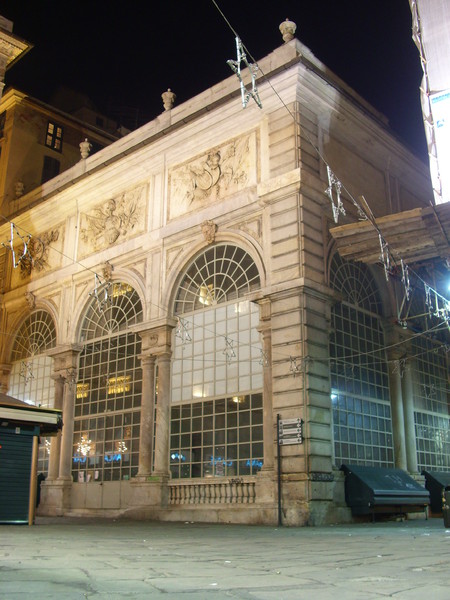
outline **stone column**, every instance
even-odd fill
[[[154,474],[163,477],[169,477],[169,448],[170,416],[170,366],[171,352],[165,352],[158,355],[157,361],[158,367],[158,391],[156,407],[155,455],[154,466]]]
[[[141,356],[142,378],[141,422],[140,431],[139,461],[138,478],[146,478],[151,475],[152,456],[154,421],[155,389],[155,356],[151,355]]]
[[[402,395],[402,376],[403,362],[395,354],[390,354],[388,358],[390,362],[388,366],[389,372],[389,380],[390,398],[392,422],[394,451],[394,463],[395,467],[406,470],[407,466],[406,457],[406,448],[404,422],[403,404]]]
[[[263,428],[264,460],[263,471],[274,471],[274,424],[272,394],[272,343],[271,320],[271,303],[269,299],[264,299],[259,302],[260,310],[260,323],[258,330],[262,335],[263,349]]]
[[[63,424],[61,440],[61,444],[59,468],[59,475],[58,479],[64,481],[72,481],[72,477],[71,473],[72,467],[73,443],[74,419],[74,410],[76,390],[76,384],[67,382],[66,380],[64,388],[63,413]]]
[[[57,435],[51,438],[47,481],[53,481],[57,479],[59,475],[59,466],[61,442],[61,431],[58,431]],[[63,408],[64,385],[65,381],[63,377],[59,374],[54,374],[51,376],[54,381],[55,389],[55,394],[54,405],[55,409],[60,410]]]
[[[9,387],[9,381],[12,365],[8,364],[0,364],[0,392],[3,393],[7,394]]]
[[[172,331],[177,322],[173,319],[166,318],[150,323],[142,323],[131,329],[142,338],[142,352],[141,357],[143,373],[139,468],[137,476],[131,480],[131,495],[129,501],[130,513],[142,518],[148,518],[148,514],[153,516],[158,508],[167,506],[169,501],[169,488],[167,484],[170,476],[169,465],[170,398],[170,375],[171,341]],[[158,393],[156,401],[156,423],[154,423],[155,391],[155,361],[158,367]],[[154,462],[151,474],[152,452],[154,456]],[[154,451],[153,450],[153,432],[155,428]]]
[[[403,402],[404,424],[406,447],[406,460],[408,472],[413,474],[418,472],[418,468],[416,446],[416,440],[414,416],[414,398],[413,391],[412,366],[409,360],[408,360],[405,365],[402,381],[402,394]]]

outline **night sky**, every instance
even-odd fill
[[[177,103],[182,102],[232,74],[225,60],[236,58],[234,34],[211,0],[132,0],[128,2],[115,0],[3,0],[0,4],[0,13],[14,22],[14,34],[34,44],[34,48],[6,73],[6,83],[48,103],[57,85],[62,84],[87,94],[102,112],[110,112],[117,107],[128,108],[139,125],[163,112],[161,93],[169,87],[177,94]],[[426,147],[419,96],[419,87],[422,75],[418,51],[411,38],[411,12],[407,0],[217,0],[217,4],[252,56],[258,60],[283,43],[277,26],[287,18],[297,23],[297,37],[324,63],[389,119],[391,127],[415,153],[426,160]]]

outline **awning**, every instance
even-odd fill
[[[450,203],[414,209],[377,218],[376,223],[392,253],[400,259],[409,264],[440,258],[444,261],[450,257]],[[380,244],[379,235],[376,228],[367,220],[331,228],[330,232],[336,243],[339,254],[344,258],[363,262],[367,264],[374,264],[380,261]]]
[[[30,425],[39,426],[40,430],[40,435],[55,435],[62,426],[62,411],[54,409],[37,407],[26,403],[0,392],[0,426],[23,425]]]

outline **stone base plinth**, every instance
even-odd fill
[[[168,483],[168,477],[160,476],[139,476],[131,480],[131,494],[128,505],[127,513],[132,513],[139,509],[159,509],[167,507],[169,494],[167,483]]]
[[[41,516],[61,516],[67,512],[71,506],[71,498],[72,480],[46,480],[41,483],[41,494],[39,506],[36,513]]]

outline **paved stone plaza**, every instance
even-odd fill
[[[450,530],[445,528],[442,519],[421,520],[313,528],[297,528],[177,523],[114,521],[87,519],[40,519],[34,527],[6,525],[0,526],[0,596],[2,600],[33,599],[107,600],[156,598],[188,600],[217,599],[264,600],[371,600],[377,598],[394,598],[398,600],[448,600],[450,596]]]

